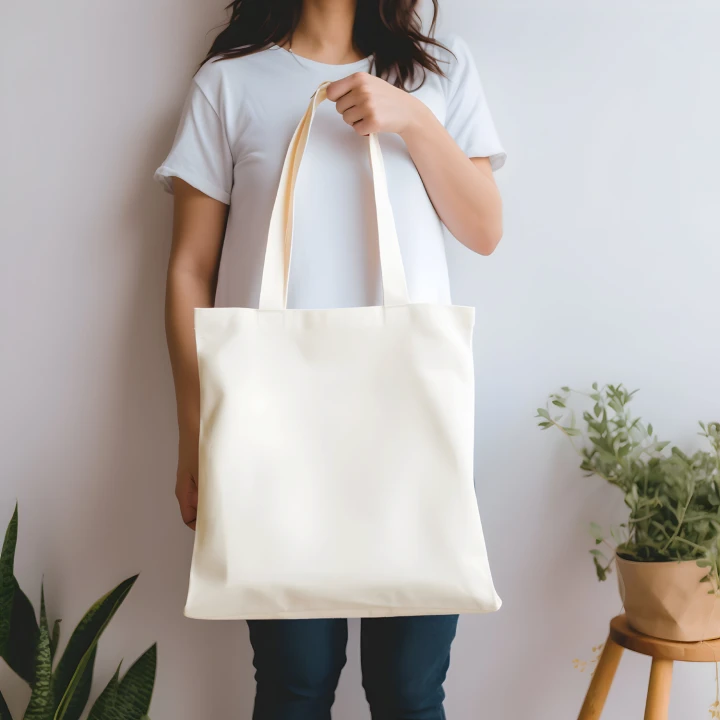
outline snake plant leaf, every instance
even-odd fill
[[[7,651],[3,656],[7,663],[13,671],[30,685],[34,682],[34,672],[36,649],[39,633],[35,612],[31,602],[18,585],[17,580],[13,577],[14,591],[10,621],[9,641]]]
[[[139,720],[148,713],[152,696],[155,679],[157,659],[157,645],[153,644],[130,668],[121,680],[117,693],[116,712],[121,720]]]
[[[41,591],[41,601],[39,635],[36,649],[35,670],[35,680],[29,703],[24,716],[24,720],[51,720],[53,712],[52,677],[52,664],[50,648],[50,638],[45,607],[44,587]]]
[[[119,682],[120,664],[115,673],[93,705],[87,720],[122,720],[115,711]]]
[[[137,574],[122,582],[114,589],[98,600],[87,612],[74,631],[54,673],[54,696],[55,714],[53,720],[67,720],[72,697],[80,684],[91,660],[100,637],[136,581]]]
[[[14,574],[14,561],[18,530],[18,508],[16,504],[13,516],[7,528],[0,558],[0,655],[15,673],[31,685],[34,679],[35,651],[38,640],[38,626],[32,604],[20,588]]]
[[[51,657],[53,660],[59,643],[60,627],[61,619],[56,619],[53,625],[53,629],[50,637],[50,641]]]
[[[0,558],[0,649],[4,657],[9,643],[13,601],[15,592],[14,573],[14,558],[17,541],[18,519],[18,508],[16,504],[13,516],[7,528]]]
[[[90,657],[76,686],[74,691],[68,700],[67,707],[63,716],[63,720],[79,720],[87,704],[88,699],[90,695],[93,678],[95,658],[97,646],[92,649]]]
[[[0,720],[13,720],[9,709],[1,692],[0,695]]]

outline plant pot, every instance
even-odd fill
[[[655,637],[674,641],[691,642],[720,638],[720,599],[713,594],[707,594],[713,585],[699,581],[707,574],[707,569],[699,567],[694,561],[676,562],[639,562],[626,560],[616,555],[620,594],[623,601],[628,622],[637,631]]]

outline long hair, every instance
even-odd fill
[[[419,0],[358,0],[353,30],[353,43],[362,54],[372,59],[374,73],[393,82],[397,87],[406,88],[416,84],[419,75],[420,82],[414,89],[422,84],[428,72],[444,75],[437,59],[427,51],[427,46],[433,46],[447,50],[444,46],[433,38],[438,12],[438,0],[432,0],[433,10],[432,21],[427,35],[422,32],[422,22],[417,8]],[[235,0],[226,7],[231,11],[230,20],[214,41],[205,59],[216,61],[249,55],[292,37],[300,19],[303,0]]]

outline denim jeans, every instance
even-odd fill
[[[450,659],[450,648],[456,632],[457,615],[363,619],[361,629],[361,659],[363,684],[373,720],[444,720],[446,716],[443,709],[443,686]],[[346,661],[347,621],[334,619],[316,620],[248,621],[253,652],[257,687],[253,720],[329,720],[340,673]]]

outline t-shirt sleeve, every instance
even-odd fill
[[[156,170],[154,178],[162,184],[167,192],[173,193],[172,178],[177,176],[205,194],[225,204],[230,204],[233,176],[233,160],[224,123],[198,83],[194,81],[186,100],[171,151],[161,166]]]
[[[464,41],[456,38],[446,46],[455,54],[455,58],[450,54],[449,65],[443,66],[446,73],[447,111],[445,126],[447,130],[468,157],[488,157],[494,171],[500,169],[505,163],[506,153],[499,139],[472,54]]]

